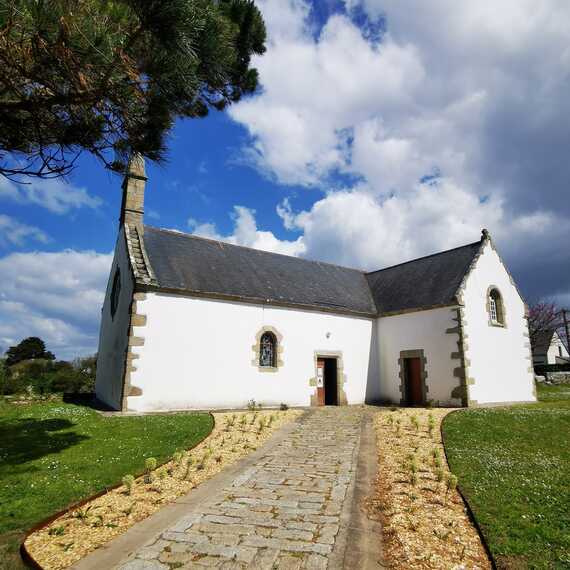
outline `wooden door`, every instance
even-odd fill
[[[324,380],[325,370],[325,359],[317,359],[317,406],[325,406],[325,384]]]
[[[422,405],[423,403],[422,375],[421,366],[421,359],[418,357],[406,359],[406,395],[407,403],[411,405]]]

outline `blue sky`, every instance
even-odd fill
[[[482,226],[489,229],[528,300],[546,298],[570,306],[570,247],[569,176],[570,7],[557,1],[507,0],[499,6],[470,0],[461,3],[445,0],[405,3],[394,0],[343,0],[312,3],[305,0],[258,0],[269,30],[268,52],[256,61],[262,83],[258,94],[222,113],[212,113],[207,119],[179,122],[171,133],[167,164],[147,166],[145,222],[263,249],[373,269],[477,240]],[[70,179],[19,186],[0,179],[0,350],[30,335],[42,336],[59,357],[67,358],[96,351],[99,313],[118,226],[122,181],[89,156],[83,156]]]

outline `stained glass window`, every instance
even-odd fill
[[[261,367],[276,367],[276,353],[277,343],[276,338],[274,334],[270,332],[266,332],[261,336],[260,343],[260,359],[259,363]]]

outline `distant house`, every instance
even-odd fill
[[[143,207],[146,179],[143,159],[138,157],[132,160],[123,185],[121,224],[102,314],[96,382],[96,395],[114,409],[134,411],[244,407],[251,398],[266,405],[315,406],[357,404],[380,401],[406,405],[473,406],[535,400],[526,305],[486,229],[479,241],[372,272],[255,250],[143,224]]]
[[[533,340],[532,346],[533,360],[533,365],[558,364],[562,364],[570,362],[570,356],[567,348],[555,329],[540,331]]]

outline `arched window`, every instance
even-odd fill
[[[488,303],[490,320],[492,324],[504,325],[504,310],[502,298],[500,293],[496,288],[492,288],[489,292],[488,297]]]
[[[263,367],[276,368],[277,344],[277,340],[275,335],[271,332],[264,332],[260,339],[259,366]]]
[[[111,317],[114,318],[119,302],[121,286],[120,271],[117,267],[117,269],[114,276],[111,294],[110,304]]]

